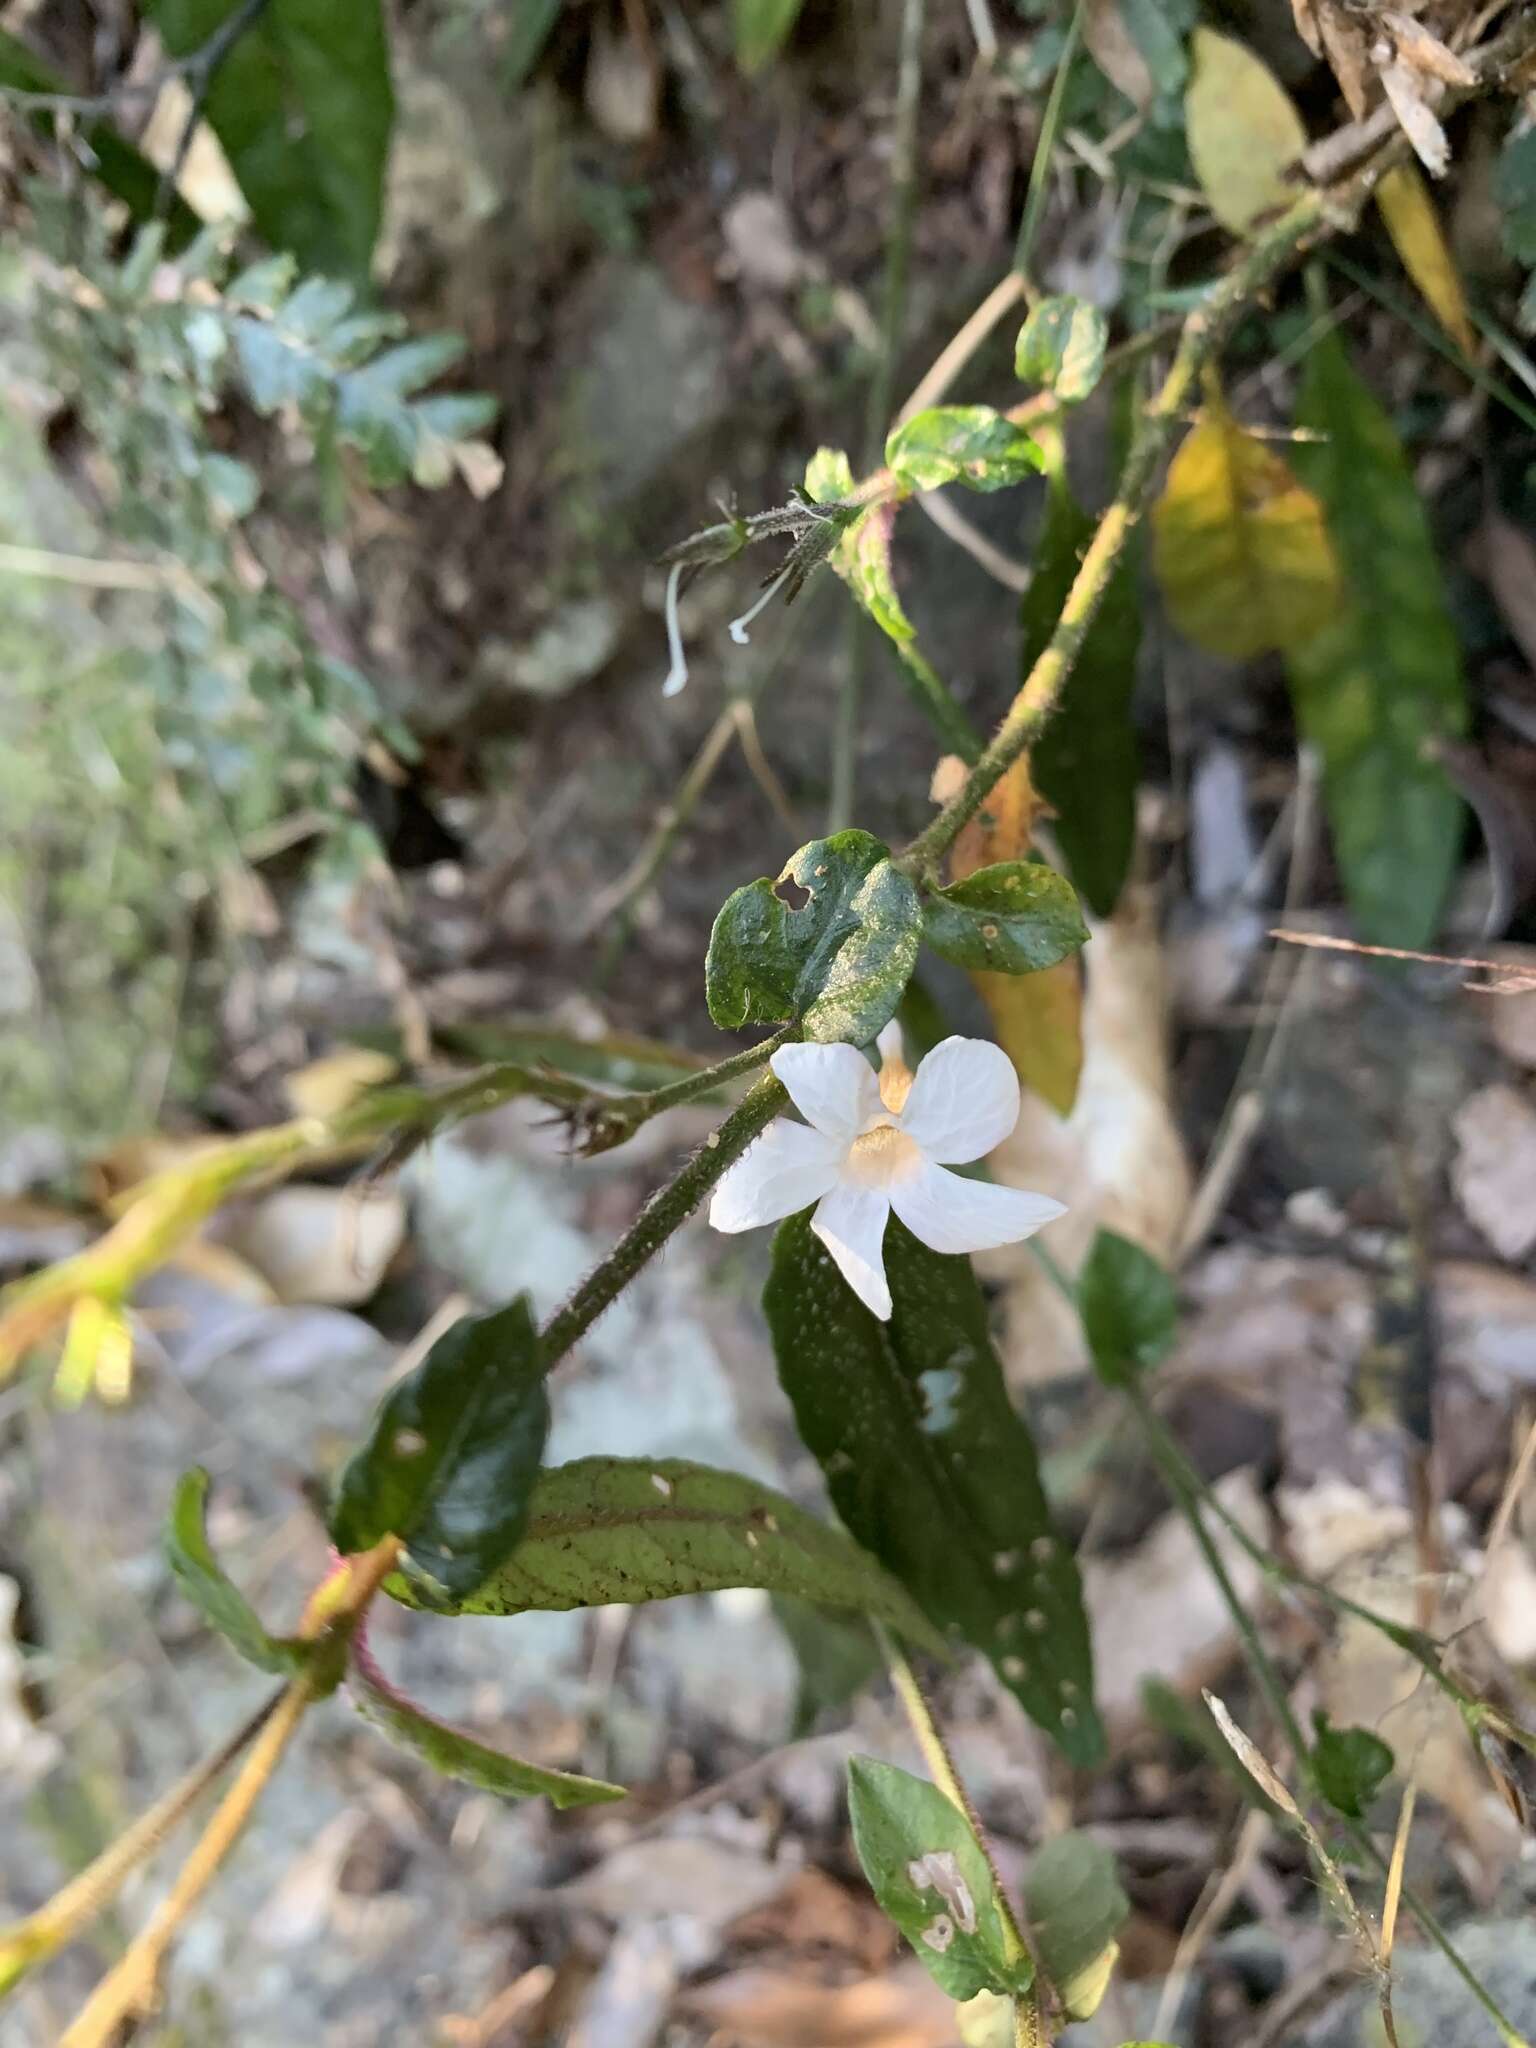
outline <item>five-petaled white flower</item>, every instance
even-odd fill
[[[734,1232],[769,1224],[816,1203],[812,1226],[854,1291],[877,1318],[890,1319],[892,1303],[883,1265],[883,1239],[891,1210],[919,1240],[940,1253],[969,1253],[1021,1240],[1064,1212],[1064,1205],[1046,1196],[973,1180],[945,1169],[984,1157],[1014,1129],[1021,1105],[1013,1063],[1000,1048],[986,1041],[951,1036],[926,1056],[914,1075],[901,1060],[899,1030],[893,1023],[879,1037],[884,1064],[878,1077],[862,1053],[847,1043],[791,1043],[774,1052],[770,1065],[807,1123],[778,1118],[719,1181],[708,1218],[719,1231]]]

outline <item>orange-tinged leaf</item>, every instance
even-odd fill
[[[1376,188],[1376,199],[1403,266],[1441,324],[1465,355],[1474,353],[1475,338],[1461,281],[1433,200],[1422,176],[1411,163],[1391,168]]]
[[[1241,426],[1215,391],[1177,453],[1152,516],[1155,568],[1174,622],[1189,639],[1215,653],[1241,659],[1303,643],[1334,619],[1341,605],[1340,573],[1319,500],[1302,486],[1284,458]]]
[[[1075,956],[1025,976],[979,971],[970,976],[988,1009],[999,1044],[1009,1054],[1021,1081],[1063,1117],[1075,1103],[1083,1062],[1081,965]],[[992,791],[983,810],[961,831],[951,857],[951,875],[956,881],[994,863],[1027,858],[1038,819],[1050,811],[1032,784],[1028,756],[1021,756]]]

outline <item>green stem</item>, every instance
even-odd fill
[[[1263,288],[1325,223],[1322,196],[1308,192],[1252,243],[1236,266],[1185,322],[1177,350],[1161,388],[1142,415],[1114,498],[1091,539],[1053,632],[993,738],[956,795],[908,847],[899,865],[916,879],[932,880],[949,848],[1001,778],[1037,736],[1057,704],[1133,528],[1144,509],[1164,453],[1203,368],[1213,358],[1252,296]]]
[[[1031,167],[1029,183],[1015,249],[1013,268],[1025,281],[1027,290],[1031,290],[1031,264],[1035,240],[1043,211],[1048,174],[1063,113],[1066,92],[1081,33],[1081,4],[1074,7],[1046,105]]]
[[[695,1209],[715,1183],[787,1104],[787,1093],[775,1077],[764,1075],[672,1180],[654,1194],[613,1250],[587,1277],[545,1327],[541,1338],[546,1373],[554,1368]]]

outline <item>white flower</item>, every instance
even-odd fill
[[[999,1047],[984,1041],[951,1036],[922,1060],[915,1076],[900,1061],[898,1028],[892,1025],[879,1038],[884,1063],[878,1078],[861,1052],[847,1043],[786,1045],[769,1062],[807,1123],[778,1118],[720,1180],[708,1216],[718,1230],[734,1232],[769,1224],[816,1203],[812,1227],[861,1301],[881,1320],[890,1319],[892,1305],[881,1254],[886,1225],[892,1209],[915,1237],[939,1253],[970,1253],[1023,1239],[1064,1212],[1064,1205],[1046,1196],[980,1182],[944,1170],[983,1157],[1014,1129],[1021,1103],[1013,1064]]]

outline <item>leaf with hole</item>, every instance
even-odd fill
[[[1107,327],[1103,314],[1087,301],[1068,295],[1047,298],[1033,309],[1018,336],[1015,355],[1015,372],[1022,381],[1043,386],[1068,405],[1080,402],[1093,392],[1102,374],[1107,345]]]
[[[1308,143],[1305,128],[1291,99],[1264,62],[1240,42],[1205,27],[1197,27],[1191,42],[1192,72],[1185,99],[1187,144],[1198,181],[1215,216],[1232,232],[1244,236],[1297,199],[1301,188],[1289,178]]]
[[[1396,1764],[1393,1750],[1383,1739],[1365,1728],[1332,1726],[1326,1713],[1319,1709],[1313,1715],[1315,1739],[1311,1759],[1317,1786],[1324,1799],[1339,1812],[1354,1819],[1362,1819]]]
[[[939,1787],[891,1764],[858,1755],[848,1762],[849,1811],[855,1850],[878,1904],[903,1934],[934,1981],[954,2000],[965,2000],[984,1990],[1006,1993],[1027,1990],[1034,1974],[1028,1955],[1011,1956],[996,1881],[967,1818]]]
[[[1344,569],[1344,599],[1335,616],[1310,638],[1287,648],[1287,666],[1298,725],[1322,758],[1324,800],[1343,886],[1364,941],[1420,949],[1432,939],[1459,854],[1464,815],[1461,799],[1432,753],[1436,740],[1460,738],[1467,726],[1468,706],[1456,634],[1426,515],[1405,450],[1391,420],[1352,368],[1337,333],[1329,333],[1310,351],[1298,403],[1298,420],[1319,437],[1296,447],[1297,466],[1324,504]]]
[[[803,1440],[819,1462],[843,1524],[911,1594],[932,1622],[963,1637],[990,1658],[1002,1681],[1073,1761],[1087,1765],[1102,1756],[1103,1736],[1093,1705],[1091,1651],[1076,1564],[1053,1524],[1040,1482],[1033,1438],[1010,1402],[989,1332],[986,1306],[968,1260],[932,1253],[892,1218],[883,1243],[893,1316],[881,1323],[853,1295],[803,1213],[780,1226],[764,1300],[780,1375]]]
[[[1020,860],[987,866],[931,895],[924,904],[924,936],[936,952],[964,967],[1017,975],[1048,969],[1078,951],[1087,941],[1088,933],[1075,892],[1065,877],[1040,862]]]
[[[164,1545],[170,1568],[182,1593],[216,1632],[224,1637],[244,1660],[264,1671],[292,1677],[313,1660],[314,1645],[270,1635],[245,1597],[224,1572],[213,1551],[206,1531],[206,1509],[210,1480],[207,1470],[192,1468],[177,1483],[164,1535]]]
[[[526,1295],[500,1310],[456,1322],[407,1376],[385,1394],[369,1434],[340,1475],[330,1523],[331,1538],[342,1555],[361,1553],[393,1534],[405,1545],[404,1575],[421,1605],[453,1609],[504,1561],[522,1534],[548,1428],[549,1414],[538,1333]]]
[[[753,1479],[685,1461],[591,1457],[540,1474],[523,1536],[507,1561],[453,1610],[467,1614],[502,1615],[644,1602],[749,1586],[883,1621],[930,1649],[943,1650],[942,1639],[897,1582],[844,1534]]]
[[[983,406],[938,406],[920,412],[893,429],[885,444],[885,462],[901,483],[914,490],[925,491],[956,483],[980,492],[992,492],[1023,481],[1043,467],[1042,451],[1027,432],[991,408]]]
[[[365,281],[380,221],[394,106],[382,0],[270,0],[234,40],[211,75],[204,108],[264,240],[276,248],[292,250],[305,270]],[[235,11],[230,0],[150,0],[149,12],[173,57],[184,60],[205,49]]]
[[[347,1674],[347,1692],[360,1715],[396,1746],[414,1755],[437,1774],[504,1798],[548,1797],[557,1810],[608,1802],[626,1797],[624,1786],[537,1765],[497,1749],[442,1720],[399,1691],[376,1664],[361,1629],[354,1638]]]
[[[1177,1326],[1177,1294],[1166,1270],[1137,1244],[1109,1230],[1100,1229],[1078,1277],[1078,1300],[1085,1336],[1096,1373],[1107,1386],[1126,1387],[1157,1366],[1172,1348]]]
[[[1175,625],[1192,641],[1216,654],[1242,659],[1304,643],[1339,615],[1343,600],[1339,565],[1320,502],[1299,480],[1282,455],[1240,426],[1213,388],[1199,418],[1177,451],[1152,514],[1155,566]]]
[[[873,1039],[893,1014],[913,969],[921,937],[921,908],[914,886],[891,864],[888,847],[864,831],[849,830],[804,845],[791,858],[775,882],[764,877],[735,891],[715,919],[706,961],[706,995],[711,1018],[722,1029],[798,1020],[807,1039],[863,1044]]]
[[[1025,1907],[1034,1950],[1042,1975],[1054,1986],[1069,2021],[1090,2019],[1103,1998],[1118,1953],[1117,1934],[1129,1915],[1129,1903],[1118,1879],[1115,1857],[1107,1847],[1083,1832],[1070,1832],[1047,1841],[1032,1860],[1025,1884]]]

